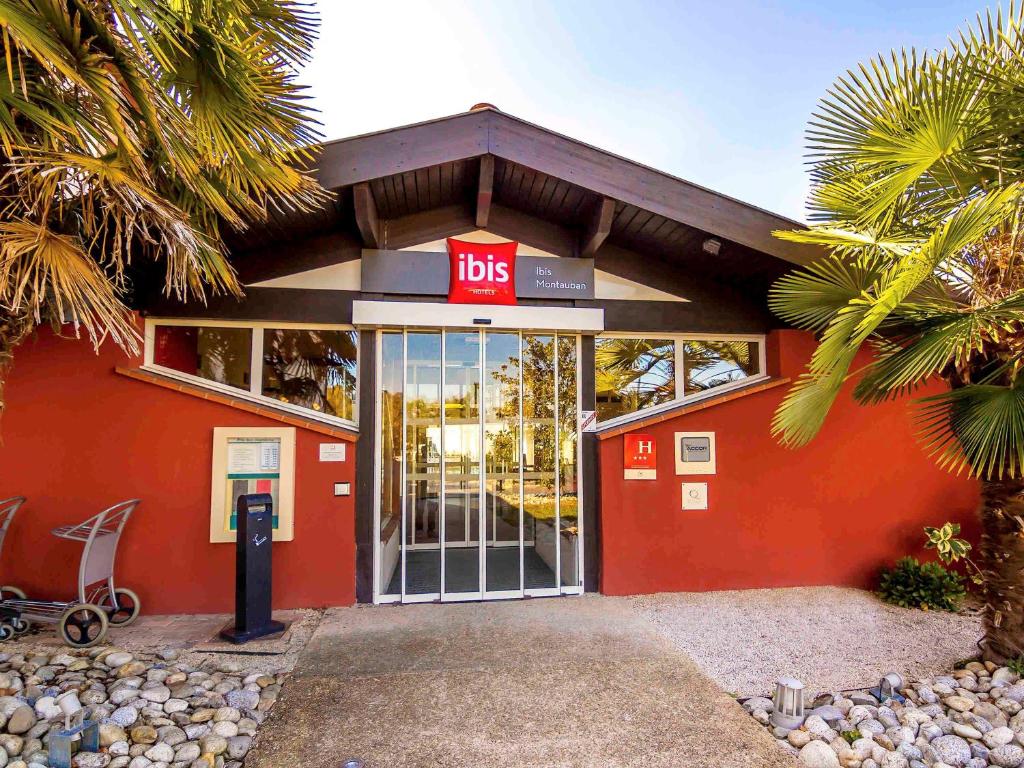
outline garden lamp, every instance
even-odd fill
[[[805,718],[804,709],[804,683],[794,678],[780,677],[777,681],[773,702],[773,710],[770,720],[774,726],[790,730],[797,728],[802,724]]]

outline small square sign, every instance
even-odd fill
[[[653,435],[632,433],[625,435],[624,456],[624,479],[647,480],[655,480],[657,476],[656,443]]]
[[[707,483],[682,483],[682,510],[708,510]]]
[[[581,431],[585,433],[592,433],[596,432],[596,411],[583,410],[581,416]]]
[[[714,432],[676,432],[674,436],[675,444],[675,466],[677,475],[711,475],[716,474],[716,444]]]
[[[321,443],[319,446],[319,460],[322,462],[344,462],[346,455],[346,447],[345,443]]]

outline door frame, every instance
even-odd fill
[[[584,377],[580,370],[584,334],[579,331],[520,328],[429,326],[388,327],[386,332],[401,333],[403,357],[402,460],[400,484],[402,497],[398,568],[401,572],[401,594],[383,594],[380,569],[382,543],[380,539],[382,391],[383,346],[382,339],[385,328],[361,328],[362,333],[373,334],[373,435],[369,442],[373,450],[372,514],[372,602],[376,604],[481,601],[582,594],[584,590],[585,558],[587,535],[585,519],[585,488],[591,484],[584,474],[585,461],[584,436],[580,428],[583,407]],[[558,424],[558,337],[573,338],[575,343],[576,375],[576,497],[577,501],[576,584],[561,586],[561,547],[558,541],[561,531],[556,531],[556,586],[548,588],[525,588],[524,560],[525,554],[524,470],[521,455],[519,462],[520,512],[519,516],[520,590],[486,591],[486,555],[489,540],[486,535],[486,460],[483,448],[485,416],[484,399],[480,404],[480,479],[478,513],[479,591],[447,594],[444,589],[445,552],[444,545],[445,528],[444,523],[445,486],[444,471],[440,473],[439,544],[441,593],[405,594],[407,551],[420,547],[406,545],[406,464],[405,455],[406,423],[405,400],[408,359],[408,332],[437,331],[441,336],[440,414],[441,418],[441,468],[444,468],[444,410],[445,332],[478,332],[480,339],[480,369],[481,383],[485,372],[485,339],[488,331],[517,333],[521,356],[524,335],[551,335],[554,340],[555,388],[556,392],[554,419]],[[556,490],[556,527],[560,528],[561,468],[556,446],[555,475]],[[522,390],[522,365],[520,365],[520,441],[523,437]]]

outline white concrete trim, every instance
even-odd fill
[[[274,288],[344,290],[357,291],[361,290],[361,258],[340,263],[282,276],[249,284],[245,287],[266,288]]]
[[[358,326],[389,327],[423,326],[437,328],[453,327],[468,328],[477,327],[511,329],[562,331],[578,333],[599,332],[604,329],[604,310],[597,308],[554,307],[512,305],[483,305],[355,300],[353,304],[353,323]]]
[[[594,270],[594,295],[597,300],[659,301],[672,302],[690,302],[687,299],[599,269]]]

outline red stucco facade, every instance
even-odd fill
[[[787,388],[777,387],[642,428],[659,443],[657,481],[623,480],[623,435],[600,442],[602,592],[616,594],[814,585],[874,586],[879,568],[908,553],[924,558],[922,526],[960,521],[971,538],[976,529],[977,484],[969,479],[954,477],[937,469],[917,442],[907,400],[866,408],[853,403],[848,387],[837,401],[821,434],[807,447],[795,450],[783,448],[770,436],[771,419]],[[673,438],[675,431],[715,431],[717,446],[717,473],[712,476],[675,476]],[[769,338],[769,372],[796,379],[814,348],[814,338],[796,331],[776,331]],[[708,511],[681,511],[681,481],[708,482]]]
[[[31,595],[68,599],[74,592],[80,547],[48,535],[54,526],[82,520],[120,500],[135,497],[143,499],[123,535],[117,566],[117,582],[138,591],[146,613],[230,611],[234,593],[234,545],[209,543],[212,427],[284,426],[276,421],[118,375],[113,367],[135,364],[107,343],[97,356],[86,341],[57,338],[44,329],[19,348],[6,390],[7,410],[0,425],[0,499],[19,494],[27,497],[8,534],[0,565],[3,583],[18,584]],[[353,450],[345,463],[319,463],[319,444],[338,440],[299,428],[296,435],[295,541],[274,544],[274,607],[345,605],[355,601],[354,497],[334,497],[334,481],[354,481]]]
[[[907,553],[920,553],[922,526],[956,519],[973,536],[976,484],[938,471],[917,443],[906,402],[865,409],[842,395],[818,440],[800,451],[781,448],[769,435],[770,418],[787,388],[776,387],[641,428],[659,442],[656,481],[622,480],[623,435],[600,441],[601,589],[610,594],[827,584],[872,586],[878,568]],[[76,579],[77,547],[49,536],[51,527],[82,519],[119,500],[137,496],[143,500],[124,536],[117,581],[138,591],[148,613],[229,611],[233,597],[233,545],[209,543],[210,476],[213,426],[282,426],[273,420],[119,375],[114,366],[134,364],[108,344],[96,355],[86,342],[58,338],[44,329],[20,348],[7,388],[8,409],[2,423],[0,497],[25,494],[28,498],[10,531],[3,555],[1,579],[41,596],[70,596]],[[355,602],[354,497],[334,497],[333,482],[355,482],[355,450],[343,464],[319,462],[318,445],[333,439],[297,428],[295,540],[275,544],[274,602],[277,607],[343,605]],[[685,478],[674,475],[673,432],[715,431],[718,466],[715,476]],[[814,345],[806,334],[782,330],[769,336],[770,373],[796,377]],[[709,511],[680,511],[680,482],[687,479],[709,483]]]

